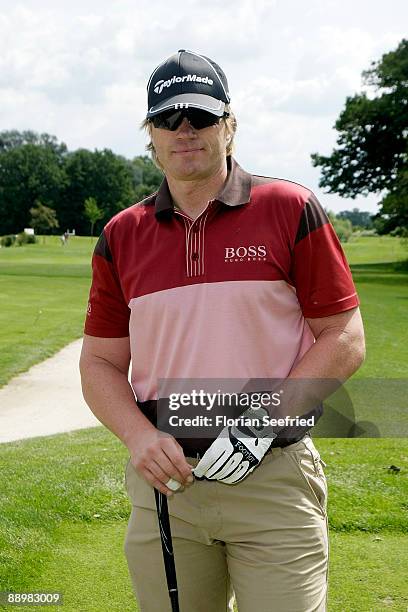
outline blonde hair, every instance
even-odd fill
[[[225,105],[225,112],[230,114],[226,117],[222,117],[221,121],[225,124],[227,135],[226,156],[232,155],[235,149],[234,143],[234,139],[237,128],[237,121],[235,116],[229,105]],[[152,125],[149,119],[144,119],[139,128],[146,131],[151,139],[145,147],[146,151],[150,152],[154,163],[161,171],[165,171],[157,157],[155,149],[152,140]]]

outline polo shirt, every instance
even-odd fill
[[[166,177],[157,192],[114,216],[106,225],[96,245],[92,260],[93,276],[84,331],[89,335],[109,338],[130,336],[131,358],[130,381],[140,409],[154,422],[156,415],[159,379],[285,379],[316,340],[305,318],[327,317],[354,308],[360,304],[344,252],[328,217],[312,191],[294,181],[249,174],[231,157],[227,157],[228,176],[222,188],[195,221],[174,207]]]

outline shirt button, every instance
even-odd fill
[[[191,258],[193,261],[197,261],[199,258],[199,253],[196,252],[192,254]]]

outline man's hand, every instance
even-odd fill
[[[199,479],[217,480],[229,484],[235,484],[242,480],[258,466],[261,460],[269,449],[276,435],[270,425],[264,426],[261,418],[269,414],[262,408],[255,410],[250,408],[240,416],[236,425],[225,427],[203,456],[193,471],[194,475]],[[238,423],[244,419],[246,422],[242,424]],[[247,419],[252,424],[247,424]]]
[[[191,474],[191,467],[186,460],[182,448],[172,436],[160,432],[141,411],[135,401],[135,396],[128,379],[128,373],[130,361],[130,337],[107,338],[90,336],[85,334],[81,354],[80,367],[84,397],[95,416],[122,441],[128,449],[133,467],[150,485],[167,495],[176,490],[183,491],[183,486],[178,487],[178,483],[182,485],[189,484],[188,478]]]
[[[184,486],[188,486],[193,482],[192,469],[185,458],[183,450],[173,436],[161,432],[152,425],[151,429],[144,430],[142,434],[132,446],[131,453],[131,463],[139,474],[153,487],[168,496],[175,491],[180,492],[184,490]]]

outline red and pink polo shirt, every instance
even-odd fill
[[[286,378],[315,340],[306,319],[330,316],[359,306],[359,301],[348,264],[337,236],[325,212],[312,192],[304,186],[287,180],[253,175],[244,171],[232,157],[227,157],[228,176],[222,189],[195,221],[174,207],[166,179],[157,192],[113,217],[106,225],[97,243],[92,260],[93,276],[85,328],[85,334],[101,337],[130,337],[131,355],[131,383],[140,406],[157,398],[158,379],[215,378],[221,379]]]

